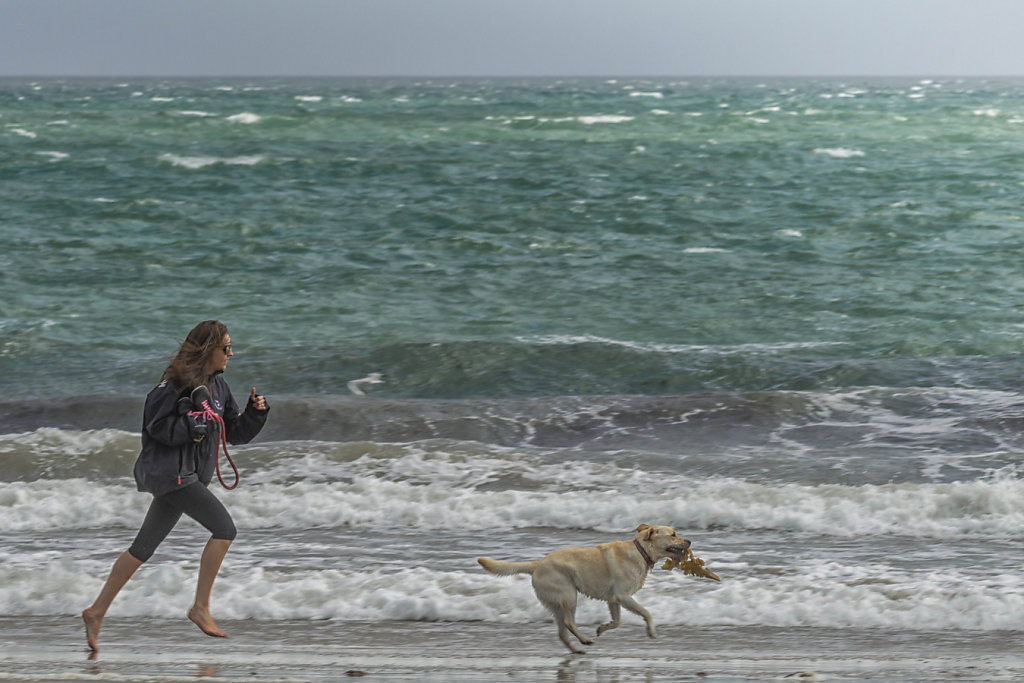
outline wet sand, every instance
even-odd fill
[[[586,655],[573,656],[564,651],[551,624],[295,621],[226,621],[220,624],[230,639],[207,638],[187,620],[108,618],[100,637],[101,650],[93,657],[88,651],[78,615],[65,617],[0,618],[0,680],[183,680],[326,681],[360,679],[435,681],[574,681],[793,680],[1024,680],[1024,656],[1018,654],[1019,632],[871,632],[830,629],[699,628],[661,627],[657,640],[646,638],[641,624],[628,623],[599,639]]]

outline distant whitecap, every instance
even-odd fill
[[[260,121],[261,117],[257,114],[246,112],[240,113],[227,117],[227,120],[232,122],[246,124],[254,124]]]
[[[263,161],[264,157],[260,155],[251,155],[225,158],[210,156],[186,156],[167,153],[158,156],[159,160],[169,163],[173,166],[194,170],[217,164],[251,166]]]
[[[841,158],[862,157],[866,155],[862,150],[845,148],[816,148],[814,151],[815,154],[820,154],[836,158]]]
[[[593,116],[583,116],[577,117],[577,120],[582,123],[588,125],[603,123],[620,123],[634,120],[635,117],[623,115],[595,115]]]
[[[69,154],[67,153],[56,151],[41,151],[36,153],[37,155],[49,157],[51,161],[57,162],[62,160],[68,158]]]

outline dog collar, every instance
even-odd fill
[[[655,567],[655,563],[641,545],[635,538],[633,542],[645,561],[649,570]]]

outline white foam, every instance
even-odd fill
[[[231,450],[242,471],[244,496],[223,492],[240,527],[299,529],[320,527],[371,526],[383,519],[410,529],[485,530],[535,527],[584,528],[613,531],[634,527],[638,519],[669,519],[688,529],[766,529],[841,538],[871,535],[929,538],[1013,538],[1024,524],[1024,483],[1011,471],[998,472],[982,479],[961,482],[860,485],[772,483],[717,477],[694,481],[690,475],[646,471],[612,463],[546,458],[543,451],[478,447],[467,452],[451,443],[374,446],[298,442],[252,446]],[[148,504],[148,495],[137,493],[130,475],[131,452],[110,465],[125,476],[104,482],[77,477],[0,482],[0,533],[135,526]],[[70,468],[88,467],[90,447],[83,443],[79,457],[64,456]],[[503,479],[528,483],[525,487],[490,491],[489,483]],[[594,403],[588,419],[598,422],[611,419]],[[59,471],[44,474],[59,478]],[[56,441],[43,447],[58,448]]]
[[[264,160],[264,157],[259,155],[243,156],[227,158],[207,156],[184,156],[168,153],[163,153],[157,159],[169,163],[173,166],[194,170],[217,164],[250,166],[255,165]]]
[[[60,458],[88,455],[94,455],[104,450],[109,449],[126,439],[137,444],[139,439],[137,434],[114,429],[82,430],[70,430],[48,427],[43,427],[32,432],[0,434],[0,454],[13,452],[16,448],[27,448],[39,455],[52,458],[54,462],[61,462]],[[117,200],[105,200],[99,198],[93,201],[113,202]]]
[[[1018,631],[1024,628],[1024,586],[1019,575],[1010,572],[985,575],[954,570],[908,571],[893,565],[868,566],[810,559],[786,574],[759,571],[757,567],[727,569],[709,564],[724,577],[721,583],[684,576],[681,572],[655,569],[637,596],[659,624],[693,624],[697,614],[701,625],[753,625],[779,627],[941,629]],[[464,570],[448,571],[423,566],[397,567],[360,562],[357,569],[346,567],[299,570],[227,562],[216,585],[217,616],[224,619],[284,620],[289,619],[474,621],[509,623],[546,623],[551,618],[533,594],[528,577],[498,577],[486,573],[468,556]],[[92,601],[102,584],[105,567],[77,564],[66,558],[36,558],[35,566],[7,563],[0,565],[0,611],[8,616],[73,614]],[[195,583],[195,562],[175,564],[156,562],[143,568],[123,590],[108,616],[179,618],[192,598],[183,587]],[[576,621],[588,626],[608,620],[605,603],[581,597]],[[624,622],[640,624],[640,617],[624,613]]]
[[[645,97],[658,99],[662,99],[664,96],[662,92],[658,91],[642,92],[644,91],[635,91],[630,93],[630,97]]]
[[[22,137],[33,139],[38,137],[36,133],[19,127],[12,128],[8,128],[11,132]]]
[[[50,161],[56,162],[60,161],[69,157],[69,154],[67,153],[56,151],[41,151],[36,153],[37,155],[49,157]]]
[[[137,525],[148,505],[148,501],[134,490],[134,482],[127,479],[112,485],[104,485],[82,478],[57,480],[42,479],[26,482],[0,482],[0,532],[43,531],[62,529],[130,526]],[[131,521],[126,520],[130,516],[136,518]]]
[[[627,122],[632,120],[636,117],[624,115],[595,115],[591,116],[581,116],[577,117],[577,120],[582,123],[587,125],[602,124],[611,124]]]
[[[815,154],[820,154],[836,158],[843,158],[862,157],[866,155],[862,150],[846,148],[817,148],[813,150]]]
[[[298,95],[294,97],[295,101],[310,103],[314,103],[321,102],[324,97],[320,96]]]
[[[814,341],[740,344],[729,346],[717,345],[713,346],[680,344],[672,344],[641,342],[608,338],[595,335],[540,335],[529,337],[516,337],[517,341],[536,344],[553,345],[592,343],[620,346],[638,351],[658,353],[702,353],[725,354],[794,349],[805,349],[821,347],[841,346],[844,342],[818,342]]]
[[[257,123],[263,118],[256,114],[248,112],[244,112],[226,117],[226,120],[234,123],[238,123],[250,125]]]

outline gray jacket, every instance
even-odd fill
[[[217,447],[220,436],[215,422],[208,423],[209,432],[203,440],[197,443],[193,439],[197,423],[195,417],[180,413],[177,405],[178,399],[189,395],[189,390],[179,390],[165,380],[150,391],[145,402],[142,432],[142,449],[133,469],[138,490],[161,495],[198,481],[209,485],[215,472]],[[223,418],[227,443],[244,444],[252,440],[263,427],[269,410],[257,411],[250,402],[244,411],[240,411],[225,380],[218,373],[209,382],[211,408]]]

